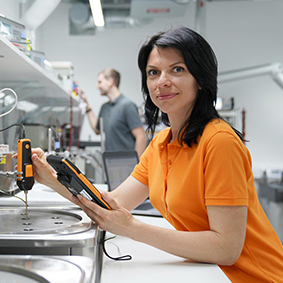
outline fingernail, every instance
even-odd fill
[[[71,201],[75,202],[77,198],[75,197],[77,196],[72,195],[71,197]]]
[[[102,192],[101,194],[103,198],[103,199],[107,199],[108,198],[108,194],[106,192]]]

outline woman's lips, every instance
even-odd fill
[[[158,94],[157,97],[159,100],[165,100],[175,98],[173,97],[177,96],[177,93],[161,93],[163,94]]]

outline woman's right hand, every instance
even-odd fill
[[[37,182],[41,183],[50,187],[54,186],[54,185],[58,184],[56,171],[50,166],[46,159],[44,152],[41,148],[33,148],[32,151],[32,157],[31,157],[33,165],[34,172],[34,176]]]

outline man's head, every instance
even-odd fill
[[[119,89],[120,79],[120,73],[113,69],[109,68],[102,71],[98,74],[98,80],[97,89],[99,89],[102,96],[103,95],[108,95],[112,88]]]

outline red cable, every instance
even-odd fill
[[[69,149],[70,151],[72,145],[72,141],[73,125],[73,99],[71,95],[70,96],[70,125],[69,140]]]

